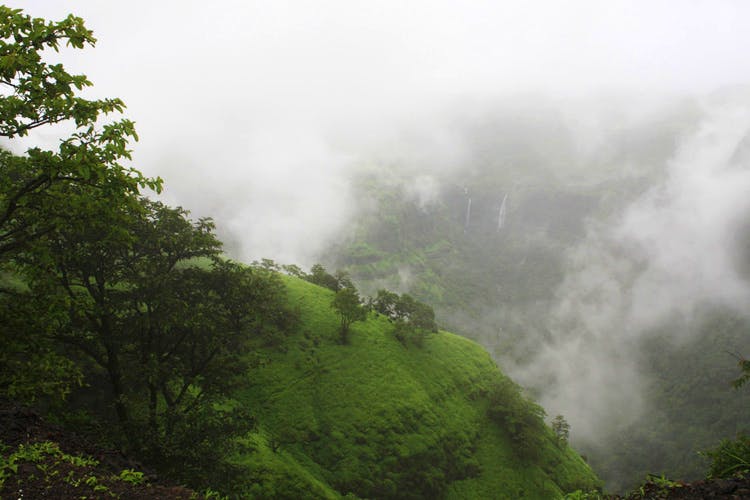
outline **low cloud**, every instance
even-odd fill
[[[602,441],[617,426],[633,422],[644,410],[641,376],[638,372],[639,342],[665,323],[690,324],[703,306],[723,306],[745,315],[750,303],[750,284],[740,264],[747,256],[747,224],[743,222],[750,211],[750,161],[746,147],[750,133],[750,96],[744,92],[726,99],[709,98],[700,103],[704,114],[696,130],[679,142],[661,180],[628,205],[623,212],[590,224],[586,239],[568,252],[565,278],[556,293],[557,303],[550,316],[549,327],[553,340],[545,344],[530,364],[510,368],[524,383],[540,391],[542,404],[551,412],[564,414],[579,432],[577,441],[592,445]],[[695,328],[671,328],[674,335],[689,337]]]

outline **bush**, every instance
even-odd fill
[[[709,478],[726,478],[750,473],[750,437],[744,434],[740,434],[736,440],[730,440],[726,439],[721,442],[717,448],[701,453],[712,461],[708,473]]]
[[[542,448],[545,435],[547,430],[543,419],[545,414],[541,407],[523,395],[519,386],[506,377],[502,377],[493,383],[488,395],[489,400],[488,415],[490,419],[501,425],[504,430],[510,435],[514,448],[519,455],[526,459],[532,459],[536,457]]]

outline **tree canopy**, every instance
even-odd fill
[[[88,100],[80,96],[81,91],[93,84],[83,75],[70,74],[62,65],[47,61],[46,57],[64,45],[76,49],[94,45],[96,40],[81,18],[71,15],[59,22],[51,22],[25,15],[22,10],[0,6],[0,100],[0,136],[11,141],[41,127],[49,127],[62,122],[71,123],[74,131],[62,138],[56,150],[45,150],[38,147],[29,148],[23,155],[14,155],[7,151],[0,151],[0,256],[20,249],[28,242],[49,232],[66,214],[49,210],[49,205],[58,195],[52,191],[60,184],[84,184],[114,193],[136,193],[143,187],[161,190],[161,179],[148,179],[137,170],[123,163],[131,158],[128,143],[137,138],[133,122],[124,118],[103,124],[98,123],[102,115],[122,112],[126,106],[119,98]]]
[[[331,304],[332,308],[336,310],[339,315],[340,321],[340,338],[342,343],[346,344],[349,340],[349,332],[351,324],[357,321],[365,321],[367,312],[361,302],[358,292],[352,287],[346,287],[338,290]]]
[[[56,149],[30,148],[20,155],[0,149],[0,346],[0,397],[26,401],[44,399],[48,407],[73,394],[76,410],[111,429],[110,440],[184,481],[205,485],[232,464],[226,461],[237,433],[252,426],[253,419],[226,399],[246,370],[247,354],[254,345],[267,344],[287,332],[295,316],[287,309],[282,281],[275,270],[267,266],[246,266],[224,259],[211,219],[190,220],[188,212],[140,196],[143,187],[160,191],[161,179],[149,179],[126,163],[130,158],[129,141],[138,140],[132,120],[101,117],[125,110],[121,99],[86,100],[79,94],[92,83],[83,75],[73,75],[50,59],[63,44],[78,50],[96,42],[80,18],[71,15],[58,23],[33,18],[16,9],[0,6],[0,137],[12,142],[44,126],[62,135]],[[58,416],[65,419],[72,413],[69,408]]]

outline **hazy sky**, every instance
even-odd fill
[[[223,235],[236,243],[239,257],[250,259],[265,256],[306,264],[345,218],[350,203],[344,173],[368,154],[367,145],[389,143],[405,125],[438,138],[424,143],[446,148],[450,140],[434,119],[442,109],[463,102],[479,102],[514,92],[576,95],[615,90],[648,95],[663,92],[708,92],[723,86],[750,82],[750,29],[750,3],[745,1],[503,1],[261,1],[133,1],[125,2],[28,0],[9,3],[35,15],[57,20],[71,12],[84,18],[99,40],[96,48],[63,55],[65,63],[92,79],[96,95],[121,97],[128,106],[127,116],[135,120],[142,140],[135,148],[135,165],[148,174],[166,178],[166,200],[217,219]]]

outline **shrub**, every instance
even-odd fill
[[[542,447],[545,434],[547,430],[543,419],[545,414],[541,407],[523,395],[519,386],[506,377],[502,377],[493,383],[488,394],[489,401],[488,414],[489,418],[501,425],[504,430],[509,434],[516,452],[525,459],[533,459],[538,455]]]
[[[739,475],[744,475],[750,473],[750,437],[744,434],[740,434],[736,440],[724,439],[717,448],[702,453],[702,455],[710,459],[711,463],[708,473],[709,478],[726,478]]]

